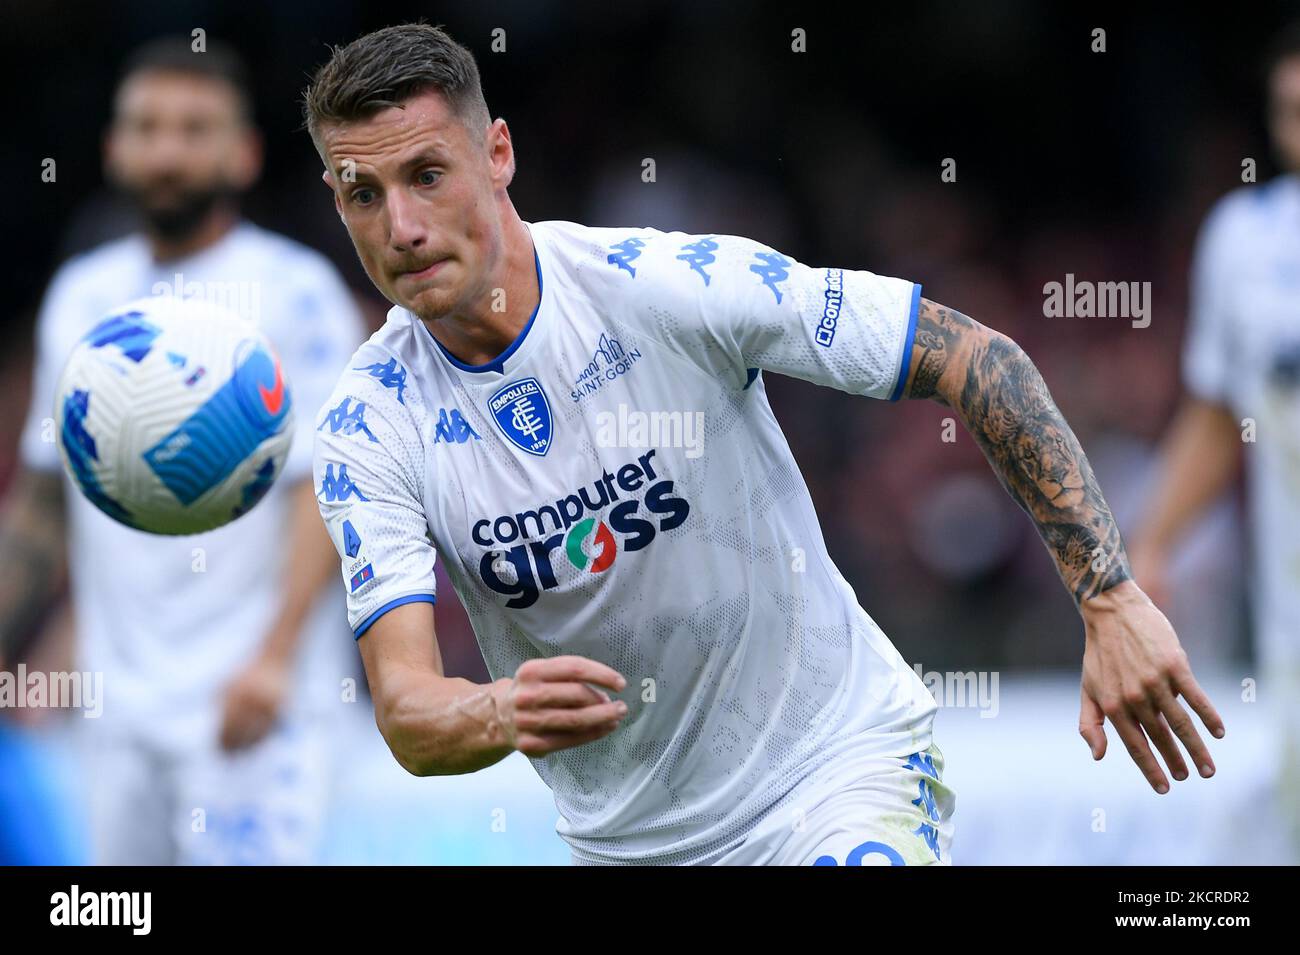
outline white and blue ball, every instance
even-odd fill
[[[55,431],[64,465],[82,493],[104,513],[130,527],[158,534],[192,534],[217,528],[248,512],[266,494],[284,466],[293,438],[291,396],[275,351],[259,329],[222,305],[167,295],[140,299],[117,308],[82,338],[69,358],[58,385],[54,411]]]

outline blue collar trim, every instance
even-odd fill
[[[461,361],[449,352],[445,346],[434,337],[425,324],[421,321],[430,337],[450,363],[459,370],[472,373],[496,372],[504,374],[504,363],[515,353],[525,340],[539,312],[543,296],[543,279],[539,256],[534,243],[535,266],[539,289],[539,300],[528,321],[517,337],[503,352],[490,362],[479,365],[471,365]]]

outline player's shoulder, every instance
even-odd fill
[[[364,338],[365,326],[351,291],[329,257],[289,237],[247,222],[238,226],[233,236],[235,275],[255,278],[256,290],[238,291],[250,304],[256,319],[275,343],[305,361],[324,366],[338,362],[344,352],[355,347]]]
[[[627,252],[633,258],[639,257],[640,251],[653,237],[656,230],[645,228],[619,228],[595,226],[564,220],[550,220],[528,224],[542,259],[543,281],[548,270],[559,270],[567,280],[583,285],[606,282],[616,272],[619,255]]]
[[[541,239],[559,253],[569,253],[570,257],[579,258],[596,253],[621,237],[654,233],[654,229],[643,227],[630,228],[595,226],[568,220],[546,220],[528,223],[532,236]]]
[[[695,294],[697,284],[711,285],[715,270],[729,276],[746,272],[746,263],[760,262],[765,256],[786,259],[768,245],[748,237],[724,233],[697,233],[646,226],[615,227],[586,225],[565,221],[550,221],[533,224],[534,235],[541,237],[567,277],[585,290],[605,296],[621,296],[636,301]]]
[[[74,254],[66,259],[55,269],[49,284],[50,291],[65,294],[81,292],[92,293],[97,291],[105,277],[117,276],[145,261],[148,255],[147,245],[143,237],[133,234],[108,241],[86,250]]]
[[[556,250],[569,260],[603,265],[617,272],[621,262],[633,263],[641,257],[677,253],[688,247],[701,246],[707,248],[740,247],[746,252],[771,248],[760,241],[743,236],[716,232],[694,233],[682,230],[668,230],[650,226],[595,226],[560,220],[550,220],[531,224],[534,235],[540,235]]]
[[[383,325],[353,351],[340,375],[333,391],[318,415],[318,421],[344,400],[363,401],[379,410],[396,427],[413,426],[426,401],[422,391],[429,383],[419,381],[411,372],[420,362],[421,354],[416,342],[416,333],[422,331],[407,311],[394,305]]]
[[[117,306],[131,297],[122,277],[135,275],[148,260],[148,248],[142,236],[131,235],[109,241],[70,256],[55,269],[46,286],[38,316],[37,335],[44,340],[53,342],[57,352],[66,353],[74,341]]]
[[[1265,183],[1238,187],[1220,198],[1212,207],[1205,220],[1203,234],[1214,239],[1227,242],[1240,238],[1248,240],[1250,236],[1267,234],[1272,224],[1300,208],[1300,177],[1283,174]]]

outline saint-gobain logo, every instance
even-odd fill
[[[550,448],[552,433],[552,420],[550,407],[544,391],[536,379],[530,377],[504,386],[491,396],[488,401],[489,410],[505,437],[525,452],[543,457]]]

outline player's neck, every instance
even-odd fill
[[[504,254],[498,275],[472,311],[449,315],[425,323],[433,337],[461,362],[475,366],[491,363],[513,344],[523,330],[540,301],[540,284],[538,280],[533,242],[529,231],[512,209],[505,225],[503,240]]]
[[[151,231],[146,233],[153,260],[160,263],[185,258],[203,251],[217,244],[232,229],[238,224],[239,218],[237,210],[230,206],[218,205],[193,231],[181,237],[172,238],[163,236]]]

